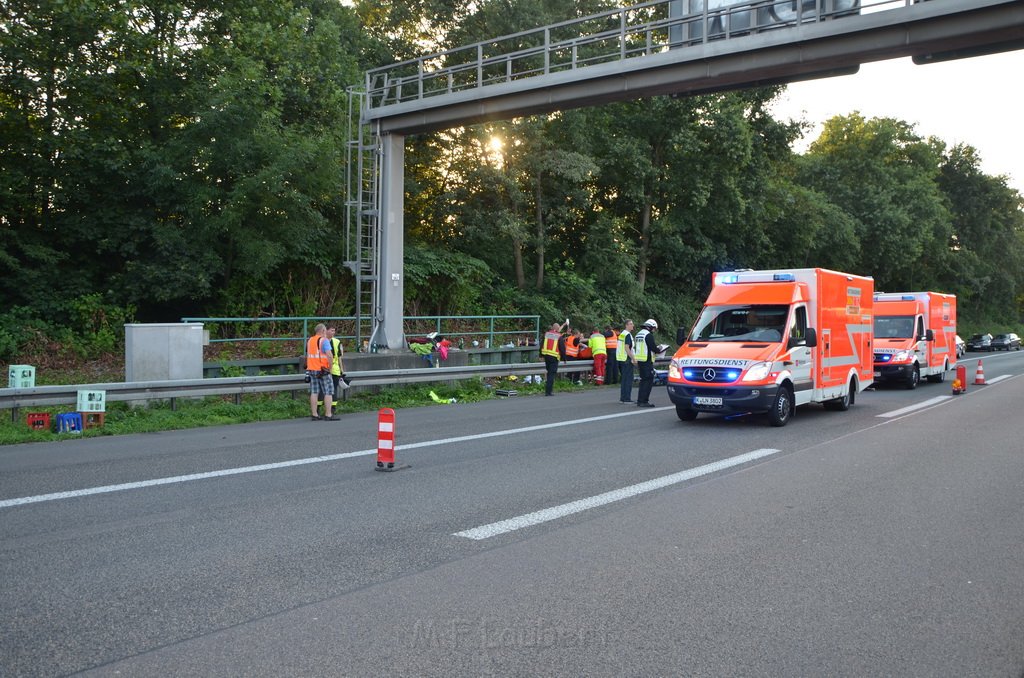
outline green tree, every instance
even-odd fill
[[[1006,323],[1019,320],[1018,297],[1024,290],[1024,202],[1019,192],[1009,187],[1005,177],[986,176],[980,169],[981,161],[975,148],[961,144],[952,148],[944,159],[937,182],[948,202],[952,218],[952,233],[950,239],[950,266],[941,282],[960,296],[960,315],[978,322],[990,320]]]
[[[937,181],[944,146],[939,140],[919,138],[908,123],[888,118],[866,119],[857,112],[847,116],[838,116],[826,122],[823,132],[803,159],[798,176],[802,184],[821,193],[855,220],[857,238],[860,243],[860,255],[856,272],[874,276],[877,290],[927,289],[934,286],[948,265],[948,245],[951,234],[950,217]]]
[[[0,301],[54,310],[61,300],[98,291],[111,303],[138,305],[141,317],[199,304],[246,309],[281,306],[323,308],[337,304],[328,296],[310,296],[312,281],[339,274],[342,153],[347,112],[344,86],[359,81],[361,53],[374,53],[352,10],[329,0],[233,2],[130,0],[104,5],[85,0],[40,3],[5,2],[0,53],[0,159],[2,190],[0,257],[13,271],[0,282]],[[282,300],[282,288],[299,295]]]

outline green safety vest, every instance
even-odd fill
[[[331,374],[340,376],[343,372],[343,368],[340,356],[342,351],[341,348],[341,339],[331,338],[332,356]]]
[[[638,362],[647,362],[648,354],[648,349],[646,343],[646,338],[649,334],[648,329],[642,329],[635,337],[634,353]]]
[[[589,343],[593,355],[600,355],[602,354],[607,355],[607,348],[606,339],[603,334],[595,333],[590,336]]]
[[[619,347],[617,350],[616,359],[619,362],[625,362],[630,359],[627,354],[627,339],[632,339],[632,335],[624,329],[620,334],[618,339]]]

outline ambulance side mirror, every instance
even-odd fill
[[[934,341],[934,334],[933,330],[929,329],[925,332],[924,340],[930,342]]]
[[[680,346],[685,343],[687,336],[687,328],[683,327],[677,327],[676,342]]]
[[[804,338],[790,337],[787,346],[789,349],[800,346],[804,346],[810,348],[817,346],[817,338],[815,328],[806,328],[806,333]]]
[[[809,348],[816,347],[818,343],[817,338],[816,330],[813,328],[806,328],[806,334],[805,345]]]

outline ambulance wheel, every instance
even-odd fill
[[[906,383],[906,389],[911,390],[916,389],[920,382],[920,371],[918,366],[914,365],[911,375],[908,379]]]
[[[944,382],[946,372],[949,368],[948,364],[944,364],[943,371],[936,375],[929,375],[926,379],[931,383],[940,383]]]
[[[683,421],[692,421],[697,418],[698,412],[680,405],[676,405],[676,410],[678,418]]]
[[[778,389],[776,397],[768,414],[770,424],[775,427],[780,427],[785,426],[792,417],[793,411],[793,397],[792,393],[788,387],[783,386]]]
[[[856,382],[851,379],[847,392],[841,397],[824,402],[824,408],[833,411],[847,411],[854,402],[856,386]]]

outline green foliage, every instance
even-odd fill
[[[35,338],[43,336],[49,331],[50,327],[47,323],[37,317],[34,310],[23,306],[12,308],[5,312],[0,314],[0,361],[7,362],[15,362],[21,351]]]
[[[12,0],[3,6],[0,43],[0,310],[0,357],[10,359],[47,338],[82,356],[120,350],[123,322],[205,315],[348,315],[354,313],[354,278],[343,266],[345,153],[350,121],[346,86],[361,83],[364,68],[588,15],[615,4],[606,0],[483,0],[359,0],[351,6],[329,0],[177,1],[98,3]],[[1020,322],[1024,297],[1024,208],[1005,178],[986,176],[974,149],[922,137],[905,121],[852,114],[831,119],[805,156],[790,151],[801,125],[773,119],[769,105],[781,89],[772,87],[694,97],[661,97],[471,126],[408,138],[406,146],[406,314],[534,314],[588,325],[654,316],[666,328],[690,321],[715,269],[820,266],[874,276],[879,289],[935,289],[959,294],[963,322]]]
[[[338,277],[343,248],[337,229],[344,209],[338,188],[348,116],[345,86],[360,81],[362,52],[374,50],[349,7],[325,1],[221,3],[214,9],[202,2],[130,1],[104,7],[91,3],[15,2],[4,4],[6,36],[0,43],[0,176],[0,260],[12,273],[0,280],[0,306],[22,305],[52,311],[62,299],[97,293],[114,306],[137,306],[144,317],[172,306],[333,308],[338,298],[323,292],[324,280]]]
[[[76,353],[82,356],[95,355],[113,352],[123,348],[124,340],[124,325],[134,321],[135,307],[131,306],[124,308],[104,303],[100,294],[94,293],[67,300],[63,315],[65,327],[62,344],[73,347]]]
[[[221,363],[219,366],[219,376],[225,378],[245,376],[246,373],[244,368],[238,365],[232,365],[225,363]]]
[[[908,123],[891,119],[866,119],[855,113],[848,116],[837,116],[827,122],[821,136],[812,146],[801,167],[800,177],[804,183],[825,196],[853,218],[861,252],[855,271],[876,277],[876,288],[883,290],[914,290],[931,288],[947,264],[950,221],[944,198],[937,182],[943,149],[940,142],[919,138]]]
[[[411,315],[468,315],[490,313],[482,305],[483,295],[493,276],[486,263],[472,257],[413,244],[405,250],[405,291],[411,302],[408,306],[412,311]]]

